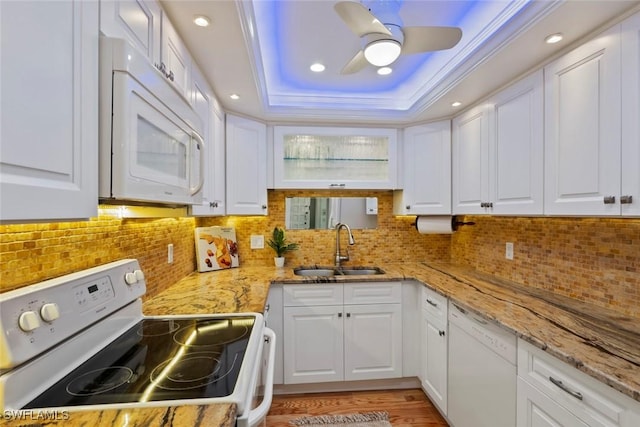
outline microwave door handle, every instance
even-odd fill
[[[192,136],[197,140],[200,145],[200,150],[201,150],[199,162],[200,164],[199,183],[194,187],[190,188],[190,195],[194,195],[202,189],[204,182],[205,150],[205,146],[203,138],[196,132],[192,132]]]

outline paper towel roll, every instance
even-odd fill
[[[421,234],[452,234],[453,230],[452,225],[452,216],[418,216],[416,219],[416,227],[417,231]]]

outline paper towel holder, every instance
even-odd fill
[[[452,231],[457,231],[458,228],[465,225],[475,225],[475,222],[469,221],[467,222],[463,221],[459,221],[455,215],[454,214],[451,218],[451,225]],[[413,226],[417,228],[417,218],[416,216],[416,221],[410,224]]]
[[[458,227],[466,225],[475,225],[475,222],[469,221],[468,222],[462,221],[457,220],[457,218],[454,214],[454,216],[452,216],[452,230],[455,231],[459,228]]]

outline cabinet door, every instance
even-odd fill
[[[100,30],[102,34],[111,37],[125,38],[138,49],[146,55],[150,62],[157,65],[160,61],[161,27],[161,19],[162,13],[160,5],[154,0],[100,0]]]
[[[274,189],[396,189],[397,173],[397,129],[366,128],[314,127],[274,126],[273,159]]]
[[[488,189],[488,131],[487,106],[482,104],[453,119],[452,134],[452,175],[453,203],[452,210],[454,214],[477,214],[486,213],[487,209],[485,205],[489,200]]]
[[[194,67],[192,78],[192,105],[203,122],[205,149],[205,158],[204,183],[202,191],[202,204],[190,206],[190,213],[195,216],[213,216],[224,215],[225,211],[224,196],[224,177],[220,186],[220,167],[224,176],[224,124],[223,117],[214,107],[215,99],[211,90],[198,69]],[[222,186],[222,193],[219,192]]]
[[[422,386],[432,402],[446,415],[447,411],[447,338],[446,323],[441,323],[436,321],[425,312],[423,312],[421,327],[421,378]]]
[[[451,214],[451,121],[443,121],[426,125],[411,127],[404,130],[403,147],[403,165],[402,169],[403,181],[402,191],[397,191],[394,195],[394,213],[400,215],[447,214]]]
[[[266,125],[258,122],[227,114],[226,129],[227,179],[226,177],[227,214],[250,215],[267,215],[266,158],[267,141],[266,136]]]
[[[162,15],[161,40],[161,52],[162,64],[167,77],[173,84],[181,95],[190,101],[191,99],[190,93],[191,87],[191,69],[192,65],[190,53],[186,47],[167,16],[164,12]]]
[[[98,194],[98,45],[99,27],[98,2],[60,1],[53,2],[31,1],[9,2],[3,0],[0,4],[0,38],[2,45],[0,52],[1,120],[0,141],[0,220],[43,220],[87,218],[97,216]]]
[[[637,119],[640,115],[640,13],[637,13],[622,23],[622,134],[622,172],[621,197],[627,197],[621,200],[621,214],[628,216],[640,216],[640,120]]]
[[[289,384],[340,381],[344,379],[343,345],[343,306],[310,306],[284,307],[284,383]]]
[[[620,72],[619,26],[616,26],[545,67],[545,213],[551,215],[620,215],[619,197],[620,187]]]
[[[517,379],[517,418],[516,422],[517,427],[587,427],[587,425],[560,405],[521,378]]]
[[[402,313],[401,304],[376,304],[374,305],[345,305],[344,336],[344,356],[345,380],[360,380],[402,377]]]
[[[489,100],[489,201],[492,205],[491,212],[495,214],[526,214],[541,215],[543,211],[543,95],[543,72],[539,71],[508,88]]]

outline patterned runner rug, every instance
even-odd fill
[[[289,423],[294,426],[313,427],[393,427],[389,421],[389,417],[387,412],[370,412],[366,413],[359,413],[344,415],[334,415],[312,416],[298,418],[290,421]]]

